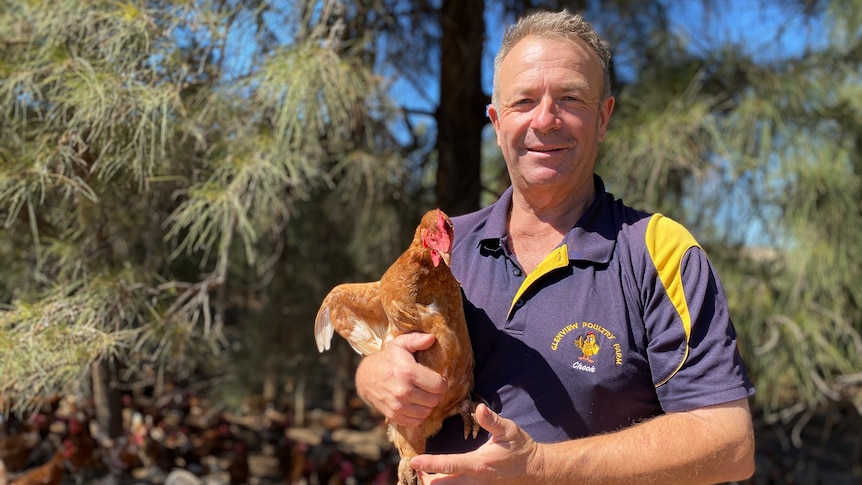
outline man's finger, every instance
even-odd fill
[[[475,414],[476,420],[480,427],[488,431],[492,435],[500,435],[506,432],[507,429],[505,421],[499,415],[494,412],[485,404],[479,404],[476,408]]]
[[[448,381],[438,373],[426,367],[422,366],[416,369],[413,382],[418,389],[416,390],[427,393],[421,396],[417,396],[416,401],[433,407],[437,405],[443,394],[448,388]]]
[[[432,334],[417,332],[405,334],[396,337],[392,342],[392,344],[401,347],[411,354],[420,350],[425,350],[431,347],[436,340],[436,337]]]
[[[409,465],[415,470],[422,472],[433,474],[440,474],[449,475],[470,472],[472,462],[469,458],[469,454],[459,455],[433,455],[423,454],[412,458]]]

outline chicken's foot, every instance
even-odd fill
[[[477,437],[480,427],[476,419],[475,415],[477,403],[468,398],[462,401],[460,408],[460,412],[464,425],[464,439],[466,439],[470,436],[475,439]]]

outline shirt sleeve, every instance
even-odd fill
[[[655,272],[644,308],[644,321],[646,328],[648,358],[657,394],[664,411],[677,412],[732,401],[752,395],[754,391],[737,348],[737,336],[729,314],[725,295],[720,282],[706,255],[687,230],[670,219],[656,216],[647,231],[647,245]]]

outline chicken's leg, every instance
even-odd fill
[[[477,437],[480,427],[476,419],[475,414],[477,403],[468,398],[462,401],[459,411],[464,424],[464,439],[466,439],[470,436],[475,439]]]
[[[398,477],[400,485],[421,485],[417,472],[410,467],[410,461],[413,457],[425,452],[426,439],[422,433],[421,428],[407,428],[399,426],[390,425],[389,430],[389,436],[398,451],[400,456],[400,460],[398,468]]]

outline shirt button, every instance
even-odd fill
[[[524,300],[521,298],[522,299],[518,299],[515,303],[515,308],[519,308],[523,306],[524,304]]]
[[[513,271],[514,276],[518,277],[522,275],[522,271],[517,267],[513,267],[512,273]]]

